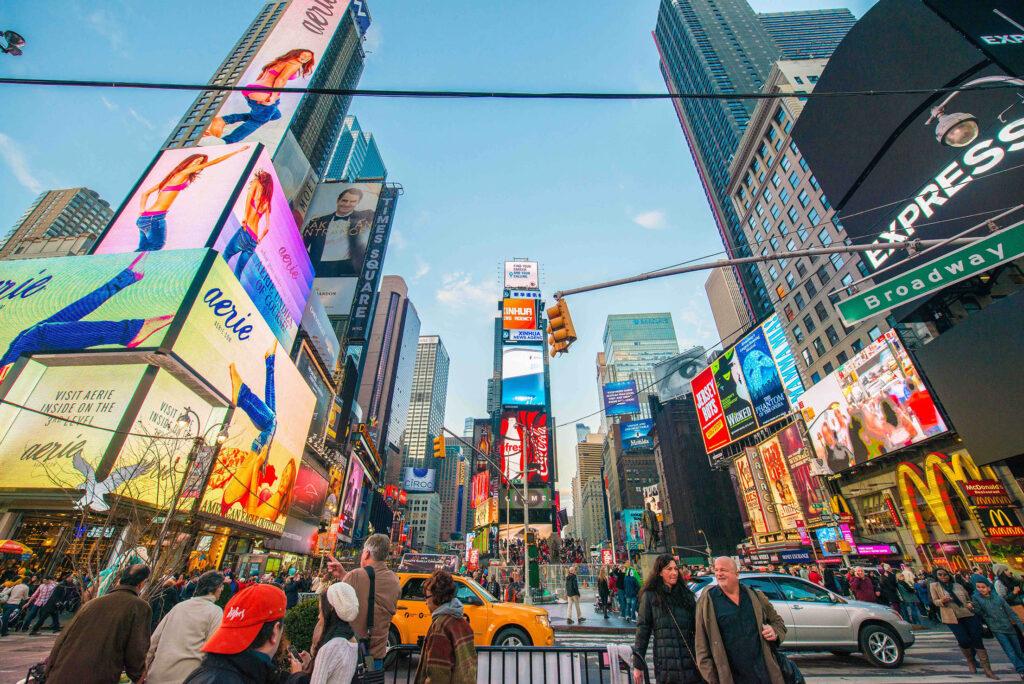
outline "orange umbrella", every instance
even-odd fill
[[[24,544],[14,540],[6,539],[4,540],[0,540],[0,554],[13,554],[17,555],[32,554],[31,549]]]

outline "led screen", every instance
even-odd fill
[[[302,227],[302,237],[318,278],[355,278],[361,274],[368,247],[368,242],[382,188],[382,183],[356,183],[326,182],[319,185],[306,212],[306,220]]]
[[[626,451],[648,451],[654,448],[653,439],[650,434],[654,427],[654,421],[650,419],[640,419],[642,420],[629,421],[625,422],[620,425],[621,435],[623,446]]]
[[[527,463],[530,469],[530,482],[547,482],[550,478],[550,459],[547,415],[542,411],[532,410],[506,411],[502,413],[500,421],[500,450],[502,473],[507,480],[521,480]]]
[[[328,481],[319,471],[304,462],[299,469],[294,487],[291,507],[289,514],[298,513],[313,518],[318,518],[322,513],[328,491]]]
[[[511,288],[535,289],[539,288],[539,267],[537,262],[523,261],[506,261],[504,264],[504,288]]]
[[[502,404],[506,406],[545,406],[546,396],[544,386],[544,361],[542,348],[537,348],[522,346],[504,346],[502,353]]]
[[[813,466],[817,472],[836,473],[944,432],[948,429],[920,375],[894,331],[889,331],[864,348],[843,365],[805,392],[798,402],[813,445]]]
[[[606,383],[603,387],[604,410],[606,416],[613,416],[628,415],[640,412],[639,401],[637,393],[637,386],[634,380]]]
[[[342,504],[339,510],[339,539],[345,542],[351,542],[354,534],[357,519],[362,501],[365,470],[361,461],[354,454],[349,457],[348,471],[345,483]]]
[[[537,301],[533,299],[513,298],[505,298],[502,303],[503,317],[503,330],[532,330],[537,328]]]
[[[643,511],[642,509],[625,509],[621,511],[621,517],[627,549],[634,550],[638,550],[644,547]]]

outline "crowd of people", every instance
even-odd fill
[[[366,539],[357,568],[347,570],[332,556],[325,573],[314,575],[299,572],[255,576],[244,580],[216,571],[164,578],[146,601],[142,597],[151,578],[149,565],[137,562],[123,569],[110,590],[95,598],[88,597],[60,633],[44,663],[36,668],[48,684],[76,684],[82,680],[82,667],[89,667],[89,682],[115,684],[125,674],[131,681],[149,684],[349,684],[357,675],[370,676],[383,669],[388,633],[400,594],[399,577],[387,566],[391,548],[387,535],[375,534]],[[456,587],[449,571],[436,570],[425,584],[426,604],[433,618],[422,647],[414,682],[476,682],[477,661],[472,630],[455,595]],[[10,615],[28,606],[37,627],[52,613],[46,609],[59,583],[47,577],[33,589],[20,575],[10,578],[3,590],[3,629],[7,630]],[[284,616],[305,590],[317,594],[318,618],[308,653],[291,647],[284,633]]]

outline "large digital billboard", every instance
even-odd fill
[[[875,243],[879,248],[863,256],[872,269],[891,268],[874,280],[886,280],[920,263],[887,248],[910,239],[949,238],[1012,208],[1024,180],[1024,82],[992,64],[984,51],[1002,42],[1001,36],[964,35],[947,21],[946,14],[954,4],[958,9],[950,16],[962,27],[1002,26],[1002,37],[1020,36],[1020,13],[996,15],[998,0],[949,3],[880,0],[857,22],[834,52],[815,87],[815,94],[897,90],[900,94],[877,98],[816,97],[807,102],[793,130],[794,140],[838,214],[848,239],[860,244]],[[1000,227],[1024,218],[1024,211],[1019,209],[997,221]],[[951,246],[928,252],[927,260],[955,248]]]
[[[727,348],[710,366],[696,375],[690,383],[707,452],[712,453],[758,429],[774,423],[793,411],[794,403],[804,392],[791,350],[777,315],[772,314],[732,346]]]
[[[800,506],[787,461],[778,436],[773,436],[757,445],[757,451],[759,455],[765,472],[771,499],[774,505],[776,516],[783,529],[792,529],[797,527],[797,522],[804,520],[802,510]]]
[[[503,330],[532,330],[537,328],[537,300],[520,298],[504,298],[502,302]]]
[[[318,292],[308,298],[306,308],[303,314],[300,325],[310,341],[328,371],[335,371],[340,353],[340,343],[329,318]]]
[[[93,251],[97,254],[155,251],[212,246],[222,254],[282,344],[291,345],[312,288],[312,268],[269,155],[258,146],[238,144],[214,153],[190,148],[165,150],[155,161],[121,208]]]
[[[528,464],[530,471],[530,482],[548,482],[550,478],[550,459],[547,415],[542,411],[532,410],[506,411],[502,413],[500,421],[500,454],[502,473],[506,480],[519,481]]]
[[[348,470],[345,482],[342,503],[338,511],[339,521],[338,539],[345,542],[351,542],[355,532],[355,528],[362,500],[365,477],[365,469],[359,458],[353,454],[349,457]]]
[[[649,451],[654,449],[654,443],[651,434],[654,427],[654,421],[650,419],[640,419],[642,420],[628,421],[620,424],[622,442],[624,450],[628,452],[633,451]]]
[[[609,417],[635,414],[640,412],[639,400],[637,393],[637,386],[635,380],[609,382],[603,385],[603,398],[605,415]]]
[[[948,429],[920,374],[894,331],[889,331],[868,345],[835,371],[805,392],[798,402],[814,448],[814,466],[819,473],[836,473],[944,432]]]
[[[312,358],[308,346],[303,342],[299,349],[295,362],[297,368],[315,397],[315,402],[313,416],[309,426],[309,437],[319,439],[325,435],[329,413],[333,405],[335,395],[328,378],[324,377],[319,367]]]
[[[504,346],[502,352],[502,373],[501,400],[503,406],[543,406],[547,403],[544,382],[544,361],[542,347],[516,346]]]
[[[658,399],[663,403],[691,392],[690,384],[692,380],[706,365],[705,359],[706,353],[703,347],[697,346],[686,350],[678,355],[660,363],[655,364],[654,371]]]
[[[301,232],[316,274],[317,278],[353,278],[360,275],[366,257],[368,242],[382,189],[382,183],[349,183],[328,181],[319,185],[306,212],[306,219]]]
[[[402,488],[411,493],[427,493],[435,491],[437,470],[432,468],[424,468],[406,467],[402,469]]]
[[[311,84],[325,56],[326,48],[349,8],[349,0],[298,0],[289,4],[248,65],[232,85],[245,86],[243,90],[229,93],[198,144],[207,145],[241,142],[262,142],[273,155],[285,136],[304,94],[273,92],[267,88],[302,88]]]
[[[506,261],[504,264],[504,288],[539,289],[539,266],[537,262],[527,261]]]
[[[227,398],[234,408],[226,442],[222,445],[200,505],[203,514],[276,534],[282,532],[315,404],[314,394],[256,309],[225,261],[215,258],[186,319],[172,352]]]
[[[266,539],[263,545],[270,550],[306,555],[312,555],[316,553],[319,536],[318,526],[297,516],[289,516],[281,535],[280,539]]]
[[[324,475],[307,463],[303,463],[298,471],[294,487],[291,507],[289,514],[298,513],[311,518],[317,518],[322,514],[328,491],[328,482]]]

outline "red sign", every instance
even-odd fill
[[[801,541],[801,545],[806,545],[813,546],[813,543],[807,530],[805,522],[802,520],[796,520],[795,522],[799,536]]]
[[[503,328],[507,330],[512,329],[537,329],[537,300],[521,298],[504,298],[503,303]]]
[[[607,565],[612,565],[614,562],[612,551],[609,549],[602,549],[601,554],[602,564]]]
[[[400,506],[405,506],[407,502],[408,495],[405,489],[399,491],[398,496],[398,502]]]
[[[474,475],[471,482],[471,507],[475,509],[485,503],[489,496],[489,475],[485,470]]]
[[[697,411],[698,420],[701,430],[706,452],[710,454],[724,447],[730,442],[730,438],[714,377],[711,368],[707,368],[691,380],[691,387]]]
[[[1011,507],[1015,505],[1002,484],[995,480],[970,480],[962,483],[963,492],[970,498],[973,505],[980,508],[999,507]]]
[[[500,450],[502,475],[505,480],[521,480],[527,462],[530,469],[529,482],[548,483],[550,476],[547,416],[543,411],[529,410],[503,412],[500,424],[501,432]]]
[[[902,527],[902,521],[890,496],[886,493],[884,500],[890,516],[895,527]]]

